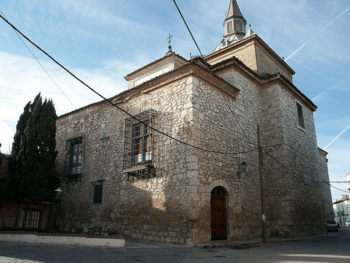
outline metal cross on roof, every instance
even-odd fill
[[[166,39],[170,40],[168,42],[169,46],[171,46],[171,40],[173,36],[174,35],[169,34],[169,37]]]

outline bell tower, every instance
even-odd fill
[[[236,0],[230,0],[230,3],[228,11],[227,16],[224,22],[225,33],[225,37],[229,36],[234,35],[240,40],[246,35],[246,26],[247,22],[243,16],[240,10]]]
[[[247,22],[243,16],[240,10],[236,0],[230,0],[230,3],[226,19],[224,21],[223,25],[225,29],[225,33],[219,45],[214,51],[214,52],[220,50],[240,41],[245,38],[251,36],[254,32],[250,29],[247,35],[246,30],[246,28]]]

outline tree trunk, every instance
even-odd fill
[[[27,218],[28,216],[29,206],[27,203],[26,206],[25,212],[23,217],[22,228],[26,228]]]
[[[0,208],[1,217],[2,221],[3,228],[6,228],[6,224],[3,210],[3,205],[1,205]]]
[[[18,206],[16,214],[15,223],[15,227],[18,227],[18,223],[20,214],[21,204],[18,204]]]

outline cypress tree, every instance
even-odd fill
[[[45,197],[49,178],[53,171],[57,154],[55,137],[56,131],[56,123],[57,115],[52,100],[45,100],[43,103],[40,92],[31,105],[26,105],[25,110],[29,108],[29,118],[22,134],[19,128],[16,134],[21,134],[20,147],[17,147],[15,135],[14,148],[12,152],[14,156],[13,168],[14,181],[11,182],[14,193],[19,194],[17,200],[26,205],[25,213],[23,218],[27,218],[30,203],[31,204],[36,204],[43,201]],[[23,227],[26,227],[26,220],[23,220]],[[25,125],[19,126],[20,129]]]
[[[9,197],[10,201],[18,205],[15,222],[15,227],[17,227],[18,223],[21,205],[22,199],[22,194],[17,187],[20,182],[20,177],[22,165],[18,160],[18,155],[20,151],[21,145],[22,136],[24,135],[24,131],[27,125],[27,123],[31,115],[31,110],[34,106],[32,105],[37,102],[37,98],[40,96],[40,92],[36,97],[36,101],[34,100],[33,104],[29,101],[24,108],[24,110],[20,117],[16,127],[16,132],[14,137],[14,141],[12,145],[12,150],[11,154],[9,158],[8,166],[10,181],[8,189]]]

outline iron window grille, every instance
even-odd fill
[[[25,213],[25,209],[23,209],[22,214],[22,219],[21,226],[24,220],[25,220],[25,226],[29,228],[38,228],[40,227],[41,217],[41,210],[35,209],[31,209],[31,207],[28,211],[27,215],[27,219],[26,220],[24,219]]]
[[[156,142],[156,136],[154,130],[151,128],[157,128],[156,122],[156,111],[152,110],[148,110],[134,116],[139,120],[136,120],[131,117],[125,120],[124,143],[123,166],[123,172],[129,175],[135,175],[140,173],[143,175],[153,169],[154,160],[157,155]]]
[[[93,194],[92,203],[95,204],[102,204],[102,195],[103,185],[101,184],[96,184],[94,185],[93,186]]]
[[[69,150],[69,175],[78,175],[82,173],[82,158],[83,148],[82,137],[78,137],[71,140],[70,139]]]

